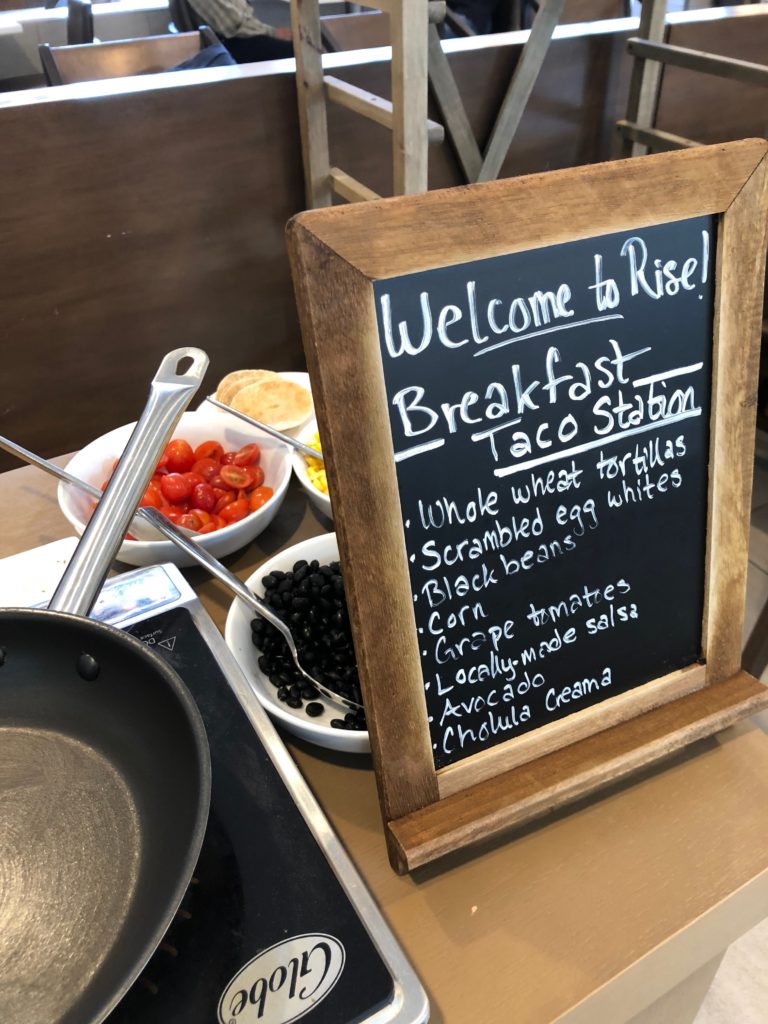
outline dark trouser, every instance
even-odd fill
[[[242,64],[290,57],[294,56],[293,44],[289,41],[276,39],[269,36],[235,37],[221,40],[223,44],[238,64]]]

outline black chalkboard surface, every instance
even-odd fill
[[[708,215],[374,282],[375,303],[435,768],[443,767],[688,665],[701,657],[707,495],[716,218]]]

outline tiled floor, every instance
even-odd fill
[[[768,1024],[768,919],[757,926],[730,947],[693,1024]],[[768,641],[763,648],[763,636],[768,634],[768,435],[758,434],[752,507],[752,525],[750,541],[750,557],[744,637],[747,651],[754,659],[751,664],[745,661],[745,667],[752,672],[759,671],[761,680],[768,683]],[[768,710],[755,718],[768,733]]]

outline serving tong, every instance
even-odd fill
[[[254,594],[213,556],[153,507],[141,507],[136,510],[133,521],[137,520],[149,524],[218,580],[238,598],[277,629],[285,639],[295,667],[306,680],[334,705],[349,710],[362,709],[362,704],[337,693],[318,681],[301,665],[294,638],[288,626],[268,604]],[[100,500],[103,494],[97,487],[84,481],[29,450],[0,435],[0,448],[30,464]]]

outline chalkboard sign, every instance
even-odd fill
[[[397,278],[374,283],[381,350],[435,766],[446,765],[692,663],[701,657],[707,501],[715,217],[702,217]]]
[[[562,806],[768,704],[767,691],[740,667],[766,233],[766,141],[749,141],[302,214],[289,225],[288,239],[305,347],[321,433],[390,860],[400,872]]]

